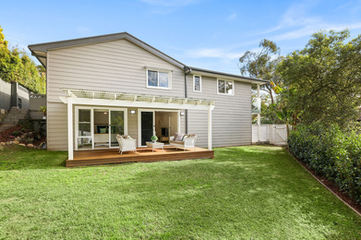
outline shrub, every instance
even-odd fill
[[[22,127],[22,129],[26,131],[29,131],[33,130],[33,126],[31,121],[28,119],[21,119],[23,120],[19,120],[18,125]]]
[[[12,135],[16,137],[21,135],[23,133],[21,131],[17,130],[16,130],[12,132]]]
[[[333,125],[326,127],[319,123],[315,123],[311,125],[301,125],[291,132],[288,141],[290,152],[318,174],[323,176],[329,180],[334,182],[340,189],[342,191],[346,193],[359,204],[361,204],[361,135],[355,130],[341,130],[337,125]]]

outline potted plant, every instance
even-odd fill
[[[158,139],[158,137],[154,135],[154,136],[151,137],[152,142],[155,143]]]

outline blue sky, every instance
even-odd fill
[[[26,49],[28,44],[38,43],[126,31],[132,34],[185,64],[221,71],[239,74],[238,59],[246,50],[257,50],[259,42],[264,38],[276,41],[284,55],[294,50],[303,48],[312,33],[321,30],[340,30],[348,28],[353,37],[361,33],[361,0],[343,1],[332,0],[324,1],[319,0],[305,1],[243,1],[183,0],[150,0],[116,1],[48,1],[4,1],[1,5],[0,25],[4,28],[4,32],[11,45]]]

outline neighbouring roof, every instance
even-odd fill
[[[112,41],[125,39],[153,54],[159,57],[167,62],[185,70],[189,70],[188,73],[200,73],[205,74],[211,76],[220,77],[224,76],[229,77],[233,79],[238,80],[254,83],[263,84],[269,82],[266,80],[252,78],[239,75],[221,72],[188,66],[182,63],[157,49],[137,38],[130,34],[125,32],[103,35],[81,38],[59,41],[49,42],[29,45],[28,47],[33,55],[41,62],[44,67],[46,67],[46,63],[47,53],[49,50],[53,50],[72,47],[99,43]]]

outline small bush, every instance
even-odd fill
[[[12,132],[12,136],[18,137],[19,136],[23,133],[22,132],[18,130],[16,130]]]
[[[332,181],[340,188],[340,190],[346,193],[359,204],[361,204],[361,135],[355,130],[343,131],[336,125],[326,127],[319,123],[318,123],[307,126],[303,125],[298,126],[295,130],[291,132],[288,141],[290,152],[312,169],[318,174],[323,176]]]
[[[19,120],[18,125],[21,126],[24,131],[29,131],[33,130],[33,126],[31,121],[28,119],[21,119],[23,120]]]

